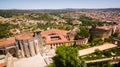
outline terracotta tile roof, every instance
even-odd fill
[[[25,40],[33,38],[33,33],[27,33],[25,34],[21,34],[16,36],[15,35],[16,39],[21,40]]]
[[[0,63],[0,67],[3,67],[7,65],[6,61],[5,63]]]
[[[45,40],[46,44],[50,44],[61,43],[69,42],[66,38],[65,36],[64,38],[65,34],[66,36],[69,31],[62,30],[56,29],[50,29],[52,30],[48,30],[41,32],[41,36],[45,38]],[[52,40],[52,37],[59,37],[61,39],[53,40]]]
[[[14,43],[15,43],[15,38],[13,37],[9,38],[3,39],[0,40],[0,46],[10,45]]]
[[[52,36],[47,36],[46,39],[46,44],[51,44],[60,43],[69,42],[64,36],[60,35],[50,35]],[[61,38],[58,40],[52,40],[51,37],[54,37],[57,36]]]
[[[70,32],[68,31],[56,29],[51,29],[49,30],[48,30],[41,32],[42,37],[46,36],[47,35],[53,34],[62,35],[66,35],[66,33]]]
[[[19,40],[25,40],[33,38],[33,33],[27,33],[25,34],[21,34],[14,37],[4,39],[0,39],[0,46],[10,45],[14,43],[15,43],[15,38]]]

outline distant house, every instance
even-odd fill
[[[72,24],[74,25],[78,25],[82,24],[82,22],[77,20],[74,20]]]

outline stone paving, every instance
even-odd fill
[[[46,61],[45,63],[43,56],[42,58],[41,54],[39,54],[33,57],[27,58],[23,58],[16,61],[14,61],[14,67],[46,67],[47,66]]]
[[[55,54],[55,49],[52,49],[48,51],[41,54],[40,53],[37,55],[29,58],[25,58],[19,59],[15,61],[14,62],[14,67],[47,67],[48,64],[52,63],[52,59],[51,59]]]
[[[52,57],[55,56],[55,49],[50,49],[48,52],[42,53],[42,55],[46,63],[48,64],[52,63]]]

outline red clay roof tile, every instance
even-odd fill
[[[1,46],[9,45],[15,43],[15,38],[13,37],[9,38],[3,39],[0,40],[0,46]]]
[[[27,33],[25,34],[21,34],[16,36],[15,35],[16,39],[21,40],[25,40],[33,38],[33,33]]]
[[[0,67],[3,67],[7,65],[6,61],[5,63],[0,63]]]
[[[46,44],[52,44],[59,43],[70,42],[63,36],[66,35],[69,31],[62,30],[56,29],[50,29],[52,30],[48,30],[41,32],[41,36],[45,38]],[[61,39],[56,40],[52,40],[51,37],[54,37],[57,36]]]

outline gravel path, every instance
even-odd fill
[[[93,47],[81,50],[79,50],[79,56],[81,56],[92,53],[96,50],[95,49],[104,50],[118,46],[113,44],[107,43],[104,44],[99,46],[97,46]]]

